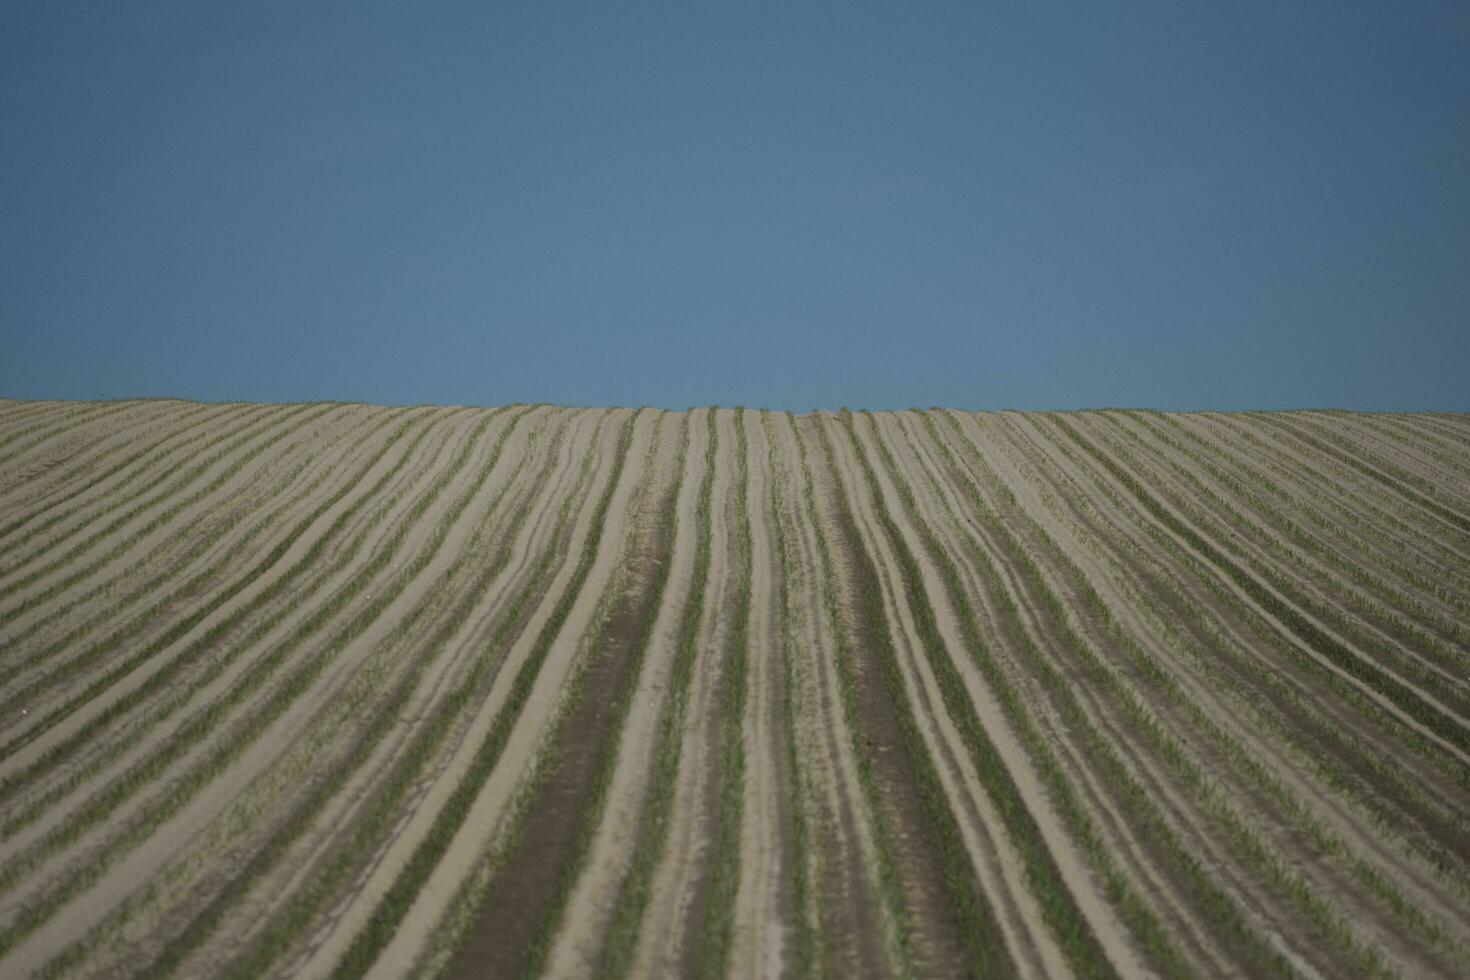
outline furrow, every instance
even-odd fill
[[[1133,452],[1138,440],[1127,446],[1118,440],[1134,434],[1109,417],[1074,417],[1073,424],[1153,490],[1160,501],[1263,583],[1325,628],[1330,628],[1351,655],[1380,667],[1392,679],[1438,711],[1462,722],[1467,718],[1467,693],[1454,673],[1422,658],[1422,652],[1432,641],[1426,636],[1408,637],[1419,654],[1390,635],[1380,611],[1344,581],[1322,574],[1321,566],[1285,545],[1280,534],[1265,533],[1251,518],[1220,497],[1213,487],[1170,458],[1170,450],[1143,444],[1148,457]],[[1174,464],[1166,473],[1154,461]],[[1313,580],[1307,579],[1314,571],[1320,574]]]
[[[946,709],[975,764],[976,774],[989,802],[981,829],[1004,827],[987,849],[1000,857],[997,880],[989,889],[1014,909],[1013,957],[1031,956],[1039,973],[1054,974],[1062,968],[1059,953],[1072,973],[1110,976],[1114,969],[1072,890],[1084,883],[1080,859],[1069,846],[1030,759],[1011,728],[981,721],[1005,716],[995,692],[974,671],[961,652],[978,638],[960,624],[970,601],[950,552],[923,514],[929,504],[915,495],[871,415],[863,414],[864,426],[847,419],[848,434],[870,488],[879,518],[892,540]],[[1089,904],[1093,919],[1112,931],[1117,925],[1094,898]],[[1039,920],[1051,931],[1023,934],[1024,923]],[[1011,848],[1018,850],[1024,873],[1011,864]],[[932,605],[930,594],[949,598]],[[917,554],[907,545],[909,539],[919,544]],[[870,462],[877,457],[881,471]],[[1023,879],[1029,889],[1018,887]]]
[[[1191,566],[1172,572],[1161,566],[1156,574],[1131,548],[1103,550],[1104,537],[1126,542],[1127,532],[1110,524],[1097,539],[1097,522],[1106,519],[1103,511],[1074,510],[1074,516],[1046,516],[1056,508],[1054,495],[1021,494],[1028,481],[1012,478],[1008,482],[1054,534],[1072,543],[1066,552],[1085,565],[1109,594],[1110,611],[1138,637],[1160,634],[1167,643],[1156,650],[1160,656],[1185,661],[1185,676],[1196,674],[1226,688],[1231,701],[1221,718],[1248,710],[1257,724],[1300,752],[1295,759],[1326,784],[1377,815],[1378,828],[1416,829],[1409,839],[1433,863],[1443,867],[1444,848],[1462,840],[1458,819],[1424,794],[1423,787],[1405,779],[1400,769],[1381,762],[1379,749],[1354,732],[1352,707],[1372,710],[1373,706],[1363,700],[1342,708],[1288,671],[1262,664],[1260,651],[1249,646],[1255,634],[1279,644],[1284,655],[1291,653],[1277,633],[1246,634],[1231,624],[1227,616],[1244,610],[1215,605],[1209,595],[1192,594],[1179,587],[1194,573],[1207,583],[1203,569]],[[985,457],[1000,463],[1006,459],[1003,443]],[[972,424],[969,438],[985,440]],[[1073,507],[1085,501],[1073,496],[1068,503]],[[1110,506],[1105,497],[1095,501],[1106,509]]]
[[[191,752],[197,761],[165,796],[141,801],[124,818],[105,848],[92,848],[90,860],[67,875],[48,892],[26,904],[0,940],[0,948],[12,949],[20,963],[40,949],[55,949],[57,930],[87,930],[124,896],[121,889],[144,869],[154,869],[176,839],[185,839],[228,801],[229,791],[214,784],[215,777],[236,762],[236,773],[247,774],[274,746],[263,735],[355,639],[372,626],[382,612],[436,556],[448,527],[441,525],[425,542],[419,528],[433,528],[436,514],[468,500],[464,493],[435,507],[442,492],[469,463],[492,416],[486,416],[466,432],[467,438],[443,471],[434,474],[428,491],[418,498],[391,540],[360,579],[370,581],[404,542],[412,559],[378,598],[355,609],[348,622],[333,631],[323,651],[301,661],[252,712],[246,698],[263,685],[293,650],[329,625],[339,610],[334,603],[319,608],[283,643],[255,661],[239,682],[186,720],[169,744],[140,767],[145,772],[158,772]],[[212,741],[209,737],[236,705],[243,703],[248,710],[230,726],[227,737]],[[64,956],[50,960],[49,971],[64,969]],[[67,907],[66,924],[52,918],[64,903]],[[494,462],[493,453],[477,470],[486,475]]]
[[[1152,414],[1139,420],[1161,439],[1184,438],[1190,445],[1179,444],[1182,450],[1237,500],[1247,503],[1292,540],[1324,557],[1339,573],[1371,591],[1408,618],[1413,625],[1429,631],[1460,648],[1470,652],[1470,634],[1456,617],[1470,614],[1470,603],[1457,603],[1439,583],[1404,563],[1398,555],[1406,549],[1404,541],[1378,539],[1362,528],[1349,526],[1225,445],[1206,428],[1192,425],[1193,420]]]
[[[78,480],[82,485],[67,492],[60,492],[43,503],[38,500],[32,502],[30,512],[13,514],[0,528],[0,540],[12,539],[8,546],[12,547],[53,527],[79,512],[81,508],[119,493],[147,471],[149,465],[172,443],[182,446],[204,438],[209,426],[228,416],[241,414],[238,406],[201,405],[192,410],[173,413],[170,423],[161,426],[163,434],[138,448],[130,440],[121,449],[125,457],[88,479],[85,473]],[[58,513],[50,513],[58,508],[65,508]],[[31,523],[49,514],[37,523]]]
[[[1193,914],[1215,931],[1223,951],[1251,970],[1275,973],[1314,972],[1309,963],[1336,962],[1340,945],[1356,971],[1383,972],[1378,951],[1358,947],[1344,931],[1340,919],[1276,861],[1251,827],[1214,788],[1187,747],[1176,740],[1126,682],[1120,679],[1070,622],[1045,572],[1012,543],[1009,553],[1022,563],[1021,570],[1049,610],[1042,618],[1064,648],[1077,657],[1077,685],[1048,684],[1057,692],[1069,726],[1087,732],[1088,740],[1101,748],[1103,764],[1113,771],[1112,782],[1127,789],[1133,825],[1161,842],[1157,850],[1197,907]],[[1289,942],[1276,929],[1284,922],[1296,923]]]
[[[683,441],[680,433],[665,430],[668,414],[653,414],[651,433],[642,425],[627,449],[639,474],[628,502],[626,532],[618,547],[619,565],[601,596],[547,725],[542,746],[529,772],[469,923],[466,937],[446,966],[448,976],[539,975],[562,940],[585,930],[567,919],[568,906],[589,865],[598,832],[607,812],[613,776],[623,750],[625,726],[637,696],[653,628],[668,578],[675,527],[661,518],[677,498],[682,460],[662,448]]]
[[[741,448],[741,509],[748,514],[744,539],[748,602],[748,696],[738,735],[746,750],[745,777],[741,801],[742,823],[738,841],[728,842],[740,857],[738,879],[734,888],[728,976],[756,978],[795,974],[803,976],[809,971],[811,939],[806,921],[797,922],[797,910],[807,888],[804,878],[798,889],[794,869],[805,864],[805,835],[798,846],[792,812],[796,804],[794,720],[790,714],[790,664],[783,640],[781,575],[772,523],[772,448],[767,439],[763,413],[737,411]]]
[[[17,515],[25,508],[32,508],[32,514],[42,512],[84,490],[98,478],[92,474],[107,461],[121,454],[125,458],[111,468],[126,466],[128,451],[142,438],[151,437],[159,429],[182,423],[187,425],[198,416],[209,412],[211,406],[159,401],[143,402],[137,414],[116,416],[80,428],[70,441],[62,440],[14,476],[14,482],[0,490],[0,508]],[[0,524],[0,541],[6,536],[12,526],[31,518],[27,515]]]
[[[341,430],[316,431],[314,443],[275,461],[277,473],[287,461],[293,465],[286,474],[264,478],[258,494],[238,499],[180,528],[173,539],[126,567],[114,571],[86,589],[69,591],[61,602],[43,612],[39,611],[3,642],[13,643],[19,654],[16,664],[0,673],[7,681],[87,642],[97,631],[108,630],[116,647],[126,637],[142,637],[149,626],[162,627],[168,620],[159,614],[175,601],[191,601],[264,553],[279,539],[272,529],[291,527],[315,506],[319,498],[355,472],[363,455],[386,439],[392,422],[403,415],[402,410],[366,410]],[[153,600],[145,613],[123,623],[123,615],[147,600]],[[186,585],[168,592],[170,584],[182,578]]]
[[[1246,415],[1243,420],[1267,429],[1273,429],[1287,434],[1289,438],[1314,451],[1318,456],[1332,459],[1371,481],[1405,506],[1408,512],[1414,514],[1425,529],[1434,528],[1460,548],[1470,547],[1470,517],[1440,500],[1431,487],[1375,455],[1359,458],[1341,447],[1340,442],[1308,421],[1282,415]]]
[[[1302,778],[1299,763],[1288,762],[1278,741],[1262,741],[1252,728],[1232,726],[1230,710],[1217,709],[1208,723],[1236,729],[1230,737],[1246,743],[1246,747],[1209,732],[1213,740],[1227,745],[1232,761],[1239,761],[1254,783],[1282,805],[1285,818],[1301,829],[1319,850],[1344,861],[1352,874],[1396,914],[1410,915],[1406,926],[1428,934],[1436,942],[1444,931],[1430,924],[1398,891],[1401,886],[1414,892],[1414,906],[1439,910],[1439,915],[1463,919],[1455,910],[1465,897],[1464,881],[1446,888],[1424,880],[1434,875],[1434,868],[1423,865],[1412,851],[1404,853],[1402,841],[1392,847],[1361,831],[1362,822],[1374,823],[1370,813],[1350,813],[1342,804],[1330,800],[1311,780]],[[1181,697],[1172,685],[1164,691],[1174,701]],[[1186,685],[1195,674],[1183,673]],[[1287,738],[1288,743],[1301,745],[1296,738]],[[1371,856],[1367,862],[1361,858],[1362,853]],[[1208,706],[1208,694],[1200,700]],[[1406,874],[1413,868],[1418,876]],[[1388,884],[1398,879],[1400,886]]]
[[[1352,415],[1344,413],[1294,412],[1280,414],[1278,418],[1307,433],[1334,454],[1344,454],[1352,464],[1384,486],[1407,485],[1435,504],[1436,512],[1449,511],[1445,516],[1464,530],[1470,530],[1470,518],[1466,518],[1468,500],[1456,487],[1454,478],[1425,467],[1408,454],[1401,443],[1387,445],[1367,435]]]
[[[1045,615],[1039,616],[1025,584],[1031,567],[1013,559],[1021,550],[998,516],[997,504],[984,498],[969,467],[985,461],[965,455],[972,445],[954,446],[931,418],[921,415],[922,432],[910,431],[910,444],[925,458],[921,466],[945,517],[940,522],[957,575],[946,575],[972,657],[1003,706],[1007,720],[1030,753],[1070,837],[1093,870],[1101,890],[1152,969],[1164,975],[1183,975],[1188,955],[1215,972],[1224,969],[1222,957],[1179,911],[1186,906],[1187,888],[1152,866],[1149,856],[1170,842],[1150,821],[1139,831],[1122,811],[1135,812],[1144,794],[1114,800],[1111,796],[1129,781],[1116,778],[1122,764],[1095,740],[1082,738],[1068,717],[1078,715],[1045,652],[1059,641],[1044,629]],[[1087,878],[1075,869],[1067,875],[1110,960],[1128,972],[1138,972],[1109,917],[1096,907],[1097,895],[1081,885]],[[1065,858],[1070,849],[1053,835],[1048,847]],[[1052,697],[1062,701],[1061,709],[1049,707]],[[980,628],[985,619],[994,625],[987,632]]]
[[[737,614],[744,630],[749,603],[738,609],[738,574],[731,557],[738,545],[735,539],[736,515],[735,435],[729,413],[710,408],[707,417],[709,441],[705,450],[710,475],[707,507],[701,485],[700,543],[708,542],[706,571],[701,592],[693,594],[700,606],[697,618],[686,609],[685,629],[673,680],[674,711],[668,716],[655,772],[672,774],[670,780],[655,783],[655,793],[671,807],[666,820],[655,810],[656,826],[668,828],[662,836],[646,836],[634,863],[642,858],[654,866],[631,965],[633,975],[707,975],[712,965],[701,958],[702,943],[720,939],[704,935],[709,921],[711,873],[718,859],[722,818],[721,779],[721,733],[727,710],[722,691],[730,679],[730,666]],[[743,636],[739,653],[742,666],[745,653]],[[743,670],[738,680],[743,689]]]
[[[462,492],[437,521],[432,510],[424,518],[444,547],[432,554],[423,552],[400,577],[405,586],[372,624],[356,631],[330,670],[300,696],[301,707],[283,719],[259,748],[234,766],[248,785],[200,836],[199,854],[173,864],[158,897],[144,895],[126,912],[131,919],[147,913],[155,924],[145,931],[154,944],[127,957],[149,963],[152,974],[177,969],[204,975],[264,970],[315,923],[334,894],[372,853],[370,848],[324,849],[325,838],[349,830],[370,841],[379,833],[405,790],[412,786],[426,754],[382,737],[404,725],[456,660],[444,643],[477,597],[474,592],[456,595],[448,584],[485,560],[484,550],[505,528],[492,524],[512,488],[530,490],[544,483],[517,480],[529,459],[525,440],[540,444],[546,418],[542,417],[530,433],[514,419],[495,441],[495,449],[480,467],[462,472]],[[241,870],[221,886],[204,871],[221,858]],[[547,466],[560,459],[558,435],[546,455]],[[484,578],[492,579],[503,561],[485,564]],[[510,515],[512,529],[529,507],[521,506]],[[533,495],[521,494],[521,504],[528,505]]]
[[[0,577],[7,578],[108,517],[131,506],[130,515],[141,511],[162,497],[161,489],[178,489],[184,485],[182,469],[202,456],[212,448],[219,450],[222,440],[236,440],[236,445],[309,406],[243,406],[213,417],[209,421],[219,426],[195,426],[182,430],[178,440],[166,440],[168,444],[144,457],[142,463],[105,486],[106,493],[97,493],[32,528],[22,528],[20,535],[7,544],[14,552]],[[147,480],[137,488],[131,485],[141,476]]]
[[[1260,615],[1297,642],[1298,648],[1324,669],[1332,671],[1381,706],[1406,727],[1428,741],[1456,767],[1463,769],[1470,760],[1470,731],[1452,717],[1418,697],[1415,692],[1373,664],[1364,661],[1345,646],[1340,639],[1247,572],[1199,534],[1198,530],[1149,493],[1139,482],[1058,416],[1047,420],[1105,469],[1105,480],[1115,481],[1170,535],[1188,547],[1224,576],[1226,587],[1255,605]]]
[[[365,406],[346,404],[0,401],[0,976],[51,978],[742,977],[1466,976],[1470,962],[1470,416],[1443,413],[863,412]]]
[[[174,520],[221,490],[227,492],[246,481],[269,449],[315,418],[337,409],[305,405],[284,411],[249,429],[160,489],[158,493],[137,503],[58,555],[51,556],[64,542],[93,522],[88,521],[48,543],[9,571],[10,581],[0,589],[0,597],[14,601],[1,615],[15,615],[50,600],[63,590],[82,583],[110,563],[129,554],[137,554],[168,535]],[[41,559],[41,565],[18,575],[21,569]],[[196,451],[196,456],[211,449],[208,444]],[[108,511],[122,509],[126,499]]]
[[[942,692],[932,673],[939,663],[920,630],[932,625],[932,612],[916,581],[899,568],[895,530],[889,524],[886,542],[875,527],[877,487],[871,483],[865,488],[853,457],[856,447],[846,414],[837,418],[817,414],[812,420],[826,460],[837,527],[854,580],[849,601],[859,625],[855,637],[867,660],[854,674],[872,687],[865,698],[872,709],[888,714],[883,725],[869,728],[883,782],[882,803],[894,821],[909,831],[897,837],[899,888],[910,915],[908,950],[916,974],[967,972],[983,976],[1009,976],[1016,970],[977,872],[979,843],[974,837],[972,808],[976,782],[946,706],[959,703],[953,688]]]
[[[0,469],[16,467],[25,462],[25,457],[39,446],[54,438],[65,435],[84,425],[138,407],[138,402],[90,402],[86,403],[65,403],[55,414],[0,436]]]
[[[486,585],[458,598],[455,611],[440,628],[446,646],[462,662],[445,671],[438,691],[423,691],[418,701],[425,723],[379,778],[352,831],[364,846],[346,851],[325,849],[319,862],[291,872],[294,877],[314,884],[304,887],[304,897],[288,902],[260,942],[267,949],[280,949],[283,928],[289,935],[292,922],[306,922],[313,902],[321,903],[321,890],[344,878],[364,857],[371,858],[345,904],[341,903],[289,970],[294,975],[322,975],[333,967],[435,824],[440,808],[453,791],[474,751],[475,711],[504,669],[503,651],[520,637],[532,606],[543,599],[547,580],[569,562],[567,520],[590,490],[596,452],[597,413],[578,412],[567,422],[572,435],[545,462],[556,469],[548,493],[545,479],[533,481],[509,518],[510,539],[504,539],[495,559],[481,568],[478,579]],[[404,710],[411,718],[414,701]],[[389,827],[388,841],[380,840]]]
[[[481,889],[495,863],[494,842],[517,811],[512,803],[541,741],[541,724],[516,724],[526,710],[534,720],[549,719],[574,652],[580,645],[617,560],[617,548],[600,549],[602,539],[609,531],[615,541],[622,541],[633,484],[621,478],[636,427],[636,416],[628,414],[616,439],[599,438],[600,461],[595,505],[576,517],[569,552],[580,557],[559,570],[510,650],[465,739],[474,748],[468,764],[428,829],[339,959],[332,975],[359,976],[372,968],[401,974],[420,958],[442,952],[424,946],[428,936],[460,936],[483,896]],[[458,909],[462,920],[442,932],[444,919]],[[564,628],[571,640],[557,643]],[[590,577],[594,588],[582,591]]]
[[[629,868],[620,884],[616,904],[600,956],[598,974],[618,978],[638,969],[639,958],[656,958],[667,970],[675,967],[671,940],[678,936],[682,895],[668,885],[673,872],[679,869],[676,830],[684,830],[684,840],[696,815],[687,811],[694,778],[681,761],[686,740],[699,663],[700,638],[708,593],[715,540],[713,494],[719,475],[717,466],[718,434],[715,409],[705,412],[702,437],[691,438],[687,456],[703,459],[693,530],[695,549],[691,580],[679,619],[676,645],[668,673],[667,692],[658,725],[648,796]],[[663,916],[654,920],[661,934],[650,937],[643,931],[651,904],[662,901]],[[675,856],[667,866],[664,862],[671,838],[675,843]]]
[[[881,431],[880,453],[894,478],[900,472],[923,477],[920,493],[906,488],[901,495],[915,507],[921,542],[938,566],[968,658],[957,658],[957,665],[965,674],[979,669],[990,708],[981,711],[981,718],[1006,719],[997,739],[1012,759],[1026,761],[1015,766],[1017,795],[1035,821],[1035,829],[1019,828],[1033,867],[1028,869],[1015,849],[1001,852],[1016,915],[1033,932],[1048,921],[1047,911],[1034,904],[1049,897],[1032,893],[1028,880],[1043,883],[1060,875],[1113,967],[1131,974],[1143,968],[1135,951],[1142,950],[1160,973],[1177,973],[1183,968],[1179,950],[1163,935],[1157,909],[1144,904],[1138,885],[1116,863],[1119,852],[1105,845],[1099,831],[1116,830],[1116,811],[1098,794],[1080,748],[1065,724],[1055,723],[1046,710],[1047,687],[1052,675],[1028,676],[1025,664],[1040,661],[1056,641],[1042,632],[1014,570],[1006,565],[1006,549],[995,541],[997,519],[930,418],[920,415],[920,432],[893,415],[874,420]],[[1055,962],[1061,951],[1046,933],[1025,938],[1044,973],[1053,975],[1068,968]],[[1165,887],[1136,861],[1132,869],[1153,890]],[[988,822],[1002,828],[1007,820],[998,814]],[[1104,813],[1089,812],[1084,802],[1100,805]]]
[[[1248,456],[1264,461],[1275,480],[1286,486],[1305,490],[1320,505],[1332,511],[1359,530],[1401,550],[1400,560],[1419,565],[1425,574],[1454,588],[1463,602],[1470,602],[1470,577],[1465,574],[1470,557],[1456,549],[1440,535],[1404,518],[1395,508],[1402,510],[1380,485],[1374,484],[1335,459],[1312,453],[1288,439],[1248,426],[1242,416],[1210,414],[1197,419],[1227,443],[1242,447]]]
[[[1372,447],[1374,451],[1394,459],[1421,480],[1446,486],[1462,506],[1470,495],[1470,457],[1463,453],[1448,452],[1444,443],[1430,435],[1404,426],[1401,418],[1390,416],[1342,415],[1333,415],[1331,422],[1336,431]]]
[[[796,804],[821,846],[809,849],[810,903],[803,917],[810,925],[810,937],[805,944],[799,919],[794,964],[798,973],[815,976],[884,975],[902,972],[901,915],[892,869],[892,855],[873,804],[876,795],[869,749],[855,728],[856,698],[842,652],[836,577],[825,532],[818,520],[816,497],[803,439],[789,412],[767,427],[776,450],[772,490],[779,490],[776,527],[783,557],[782,578],[791,624],[782,632],[791,672],[789,715],[795,747],[787,751],[796,759]]]
[[[1295,454],[1281,439],[1272,444],[1233,424],[1233,419],[1215,418],[1189,420],[1206,436],[1261,467],[1267,484],[1298,495],[1331,518],[1326,529],[1347,528],[1358,539],[1372,544],[1368,559],[1374,566],[1389,569],[1460,624],[1470,615],[1470,579],[1465,562],[1438,540],[1391,515],[1363,493],[1349,492],[1353,477],[1327,472],[1327,482],[1311,476],[1313,470],[1330,471],[1334,464],[1330,459],[1314,464]]]
[[[1372,916],[1406,911],[1401,893],[1376,881],[1369,867],[1346,860],[1337,868],[1314,864],[1304,868],[1297,863],[1300,834],[1327,853],[1346,858],[1346,847],[1306,812],[1294,794],[1267,771],[1240,743],[1179,693],[1155,662],[1133,643],[1123,643],[1124,673],[1097,673],[1105,691],[1120,696],[1129,716],[1139,718],[1139,729],[1189,797],[1188,807],[1196,808],[1211,829],[1206,839],[1227,844],[1238,852],[1223,859],[1222,867],[1249,868],[1288,906],[1274,918],[1289,923],[1294,915],[1305,919],[1292,931],[1304,939],[1316,932],[1321,938],[1320,953],[1302,953],[1315,961],[1345,954],[1354,962],[1353,972],[1383,972],[1396,957],[1391,947],[1398,929],[1425,925],[1422,919],[1409,919],[1378,935],[1362,927]],[[1229,800],[1250,801],[1247,810],[1235,810]],[[1371,895],[1366,897],[1353,886],[1369,882]],[[1181,727],[1193,729],[1189,737],[1176,734]]]
[[[588,845],[584,866],[569,894],[561,925],[546,959],[546,971],[553,975],[593,976],[613,914],[619,887],[631,867],[652,779],[658,724],[666,702],[672,658],[677,647],[678,620],[687,596],[695,556],[695,536],[687,531],[694,522],[700,480],[689,477],[701,456],[692,451],[702,430],[692,413],[664,415],[656,465],[662,483],[672,480],[660,514],[647,515],[652,524],[644,536],[645,547],[663,542],[665,554],[647,561],[658,569],[650,574],[666,576],[646,640],[643,664],[621,724],[622,733],[608,780],[602,815]],[[658,496],[644,496],[646,501],[657,502]]]
[[[155,741],[145,736],[139,727],[113,732],[113,737],[102,743],[107,751],[73,759],[70,765],[54,768],[55,778],[37,780],[15,799],[0,830],[4,842],[0,847],[0,856],[23,848],[46,826],[36,822],[43,814],[51,824],[68,819],[74,809],[86,803],[86,793],[77,791],[105,772],[109,766],[127,767]],[[376,444],[371,450],[367,463],[387,452],[386,429],[397,413],[384,412],[369,434]],[[308,507],[320,507],[320,497],[313,496],[300,500],[300,507],[292,512],[293,523],[305,516]],[[356,461],[345,457],[340,460],[347,476],[354,471],[361,473]]]
[[[1,749],[0,805],[7,801],[16,780],[12,767],[36,761],[29,757],[41,752],[44,765],[53,765],[155,691],[164,690],[174,675],[218,645],[240,625],[251,625],[258,637],[280,621],[260,623],[260,615],[324,554],[361,510],[378,500],[379,493],[400,474],[446,415],[436,415],[395,459],[384,454],[363,467],[359,476],[301,522],[260,561],[188,615],[174,621],[166,632],[123,657],[115,657],[111,639],[98,643],[72,662],[88,665],[95,660],[106,672],[84,689],[38,719],[34,726]],[[355,536],[347,551],[334,556],[333,567],[340,578],[364,541]],[[288,605],[299,609],[316,589],[332,584],[327,575],[308,588],[288,594]],[[395,444],[418,419],[409,419],[395,433]],[[371,474],[378,479],[364,491],[349,498]],[[71,722],[31,748],[31,744],[67,721]],[[86,717],[71,718],[84,704],[91,707]],[[386,524],[378,514],[373,523],[386,534]],[[182,649],[172,657],[158,656],[180,645]],[[94,700],[110,691],[105,704]],[[15,751],[24,745],[29,751],[24,755]]]

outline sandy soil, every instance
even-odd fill
[[[1470,421],[1449,415],[1067,413],[805,415],[719,410],[708,525],[699,521],[709,414],[523,406],[499,409],[0,401],[0,976],[157,976],[508,975],[530,961],[551,976],[603,975],[618,921],[630,976],[694,975],[724,914],[734,977],[1148,974],[1464,976],[1470,966]],[[659,772],[685,609],[701,598],[675,769]],[[671,786],[670,823],[631,922],[616,916],[648,836],[650,791]],[[727,706],[747,520],[751,571],[741,713]],[[711,560],[700,598],[692,581],[702,533]],[[730,784],[740,831],[720,852]],[[747,442],[746,509],[738,507],[740,434]]]

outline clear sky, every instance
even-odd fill
[[[1069,3],[622,3],[8,2],[0,7],[0,395],[494,404],[512,401],[665,406],[1064,408],[1068,407],[1470,409],[1470,3]]]

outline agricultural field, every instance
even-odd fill
[[[1246,414],[668,411],[149,402],[0,402],[0,977],[981,977],[1138,976],[1465,977],[1470,958],[1470,415]]]

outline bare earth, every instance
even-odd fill
[[[817,413],[225,404],[0,402],[0,977],[514,976],[1444,976],[1470,976],[1470,416],[1335,413]]]

